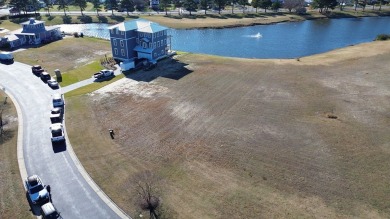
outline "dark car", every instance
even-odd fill
[[[44,72],[41,73],[40,77],[42,81],[46,82],[51,79],[51,77],[49,73],[44,71]]]
[[[43,71],[44,73],[44,69],[39,65],[35,65],[33,66],[32,67],[32,73],[38,76],[40,76]]]
[[[29,199],[31,200],[32,204],[40,204],[47,203],[49,200],[49,194],[45,186],[39,176],[35,175],[31,175],[33,176],[29,176],[25,181],[25,185]]]

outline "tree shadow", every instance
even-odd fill
[[[72,22],[72,17],[67,15],[65,16],[66,15],[62,16],[63,23],[66,24],[71,24]]]
[[[53,19],[57,16],[54,16],[46,14],[45,16],[46,16],[48,21],[54,20]]]
[[[122,22],[126,19],[122,16],[111,15],[110,18],[115,21],[118,22]]]
[[[86,23],[92,23],[92,17],[87,15],[83,15],[85,16],[78,16],[77,19],[79,19],[81,22]]]
[[[108,23],[108,20],[106,16],[98,15],[100,16],[97,16],[98,21],[101,23]]]
[[[168,79],[179,80],[189,74],[193,72],[193,71],[185,67],[189,64],[187,64],[179,61],[173,58],[166,58],[164,59],[159,61],[156,67],[148,71],[144,70],[131,71],[125,72],[124,73],[126,77],[137,81],[150,82],[159,77],[167,78]]]

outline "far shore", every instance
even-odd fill
[[[308,9],[306,14],[297,14],[293,12],[275,12],[269,11],[265,12],[259,9],[257,14],[253,11],[246,11],[246,13],[224,13],[222,14],[214,13],[190,15],[183,15],[171,14],[165,15],[165,12],[161,12],[160,15],[143,13],[144,14],[120,14],[116,13],[114,16],[108,15],[87,15],[83,16],[77,15],[53,15],[49,16],[45,12],[41,12],[41,15],[35,18],[45,21],[46,25],[72,24],[93,23],[101,23],[116,24],[125,21],[140,18],[146,19],[171,28],[180,29],[184,29],[223,28],[230,28],[243,26],[264,25],[287,22],[295,22],[307,20],[322,19],[356,18],[367,17],[371,17],[390,16],[390,6],[382,6],[381,11],[368,6],[364,12],[360,8],[356,11],[350,7],[346,8],[342,11],[338,8],[326,14],[319,13],[317,9]],[[2,21],[0,27],[11,30],[15,30],[20,28],[20,23],[26,20],[26,18],[18,19],[20,18]]]

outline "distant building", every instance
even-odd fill
[[[46,43],[63,38],[60,31],[60,27],[56,27],[52,26],[48,27],[45,27],[44,21],[38,21],[31,17],[28,21],[21,23],[22,29],[14,31],[10,34],[4,36],[1,40],[2,43],[7,42],[10,44],[11,48],[13,48],[25,45],[38,45],[42,43]]]
[[[159,8],[159,0],[150,0],[150,8],[157,9]]]
[[[123,22],[109,27],[110,39],[112,50],[113,58],[127,63],[134,62],[138,59],[146,59],[155,64],[158,60],[167,56],[170,49],[170,38],[168,34],[168,28],[153,22],[142,19],[137,19],[131,21]]]

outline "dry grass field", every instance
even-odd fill
[[[116,203],[135,219],[141,211],[137,204],[137,184],[144,173],[152,174],[151,179],[161,200],[161,210],[167,218],[390,218],[390,142],[390,42],[372,42],[295,60],[269,60],[241,59],[189,54],[181,54],[173,60],[166,59],[151,71],[138,72],[90,94],[67,98],[67,128],[73,147],[84,166],[93,178]],[[108,129],[114,129],[115,139],[110,138]]]
[[[4,127],[3,128],[3,135],[0,136],[0,218],[33,218],[31,212],[29,212],[30,207],[26,198],[24,188],[20,176],[17,159],[17,133],[18,121],[16,111],[11,101],[5,94],[3,91],[0,91],[0,111],[2,114]],[[6,96],[8,100],[5,101]]]

